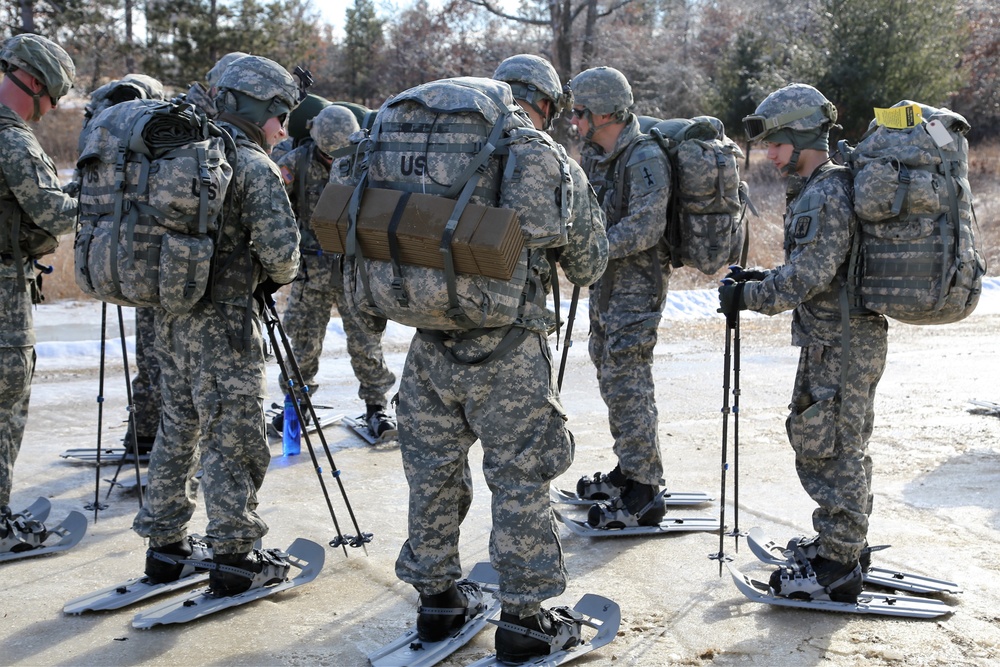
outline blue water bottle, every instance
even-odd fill
[[[285,396],[283,414],[283,455],[288,456],[299,455],[301,450],[301,430],[293,397],[289,394]]]

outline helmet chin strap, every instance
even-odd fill
[[[33,99],[33,111],[32,115],[28,120],[32,122],[36,122],[40,120],[42,116],[40,106],[40,99],[45,89],[43,84],[42,90],[36,92],[31,90],[18,76],[14,76],[14,72],[9,72],[8,76],[18,87]]]
[[[793,151],[788,162],[780,171],[786,176],[791,176],[797,173],[797,164],[801,153],[801,149],[793,144]]]
[[[600,125],[594,125],[592,113],[589,108],[585,110],[588,122],[588,131],[584,138],[585,141],[589,143],[595,143],[592,138],[595,132],[606,126],[611,125],[619,121],[612,114],[612,119]]]

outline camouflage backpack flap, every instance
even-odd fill
[[[651,125],[649,133],[665,151],[671,161],[672,187],[666,236],[673,266],[690,266],[710,275],[726,266],[740,261],[746,246],[747,238],[744,220],[747,203],[747,185],[740,180],[739,161],[744,155],[738,145],[726,136],[722,122],[713,117],[701,116],[693,119],[670,119]]]
[[[567,243],[567,223],[573,203],[573,191],[568,159],[564,149],[546,134],[532,128],[516,128],[509,132],[505,145],[506,162],[501,181],[500,206],[518,211],[520,224],[527,248],[561,247]]]
[[[206,293],[214,247],[212,235],[216,233],[232,171],[226,152],[236,155],[230,139],[191,106],[146,100],[136,100],[114,105],[95,120],[78,164],[83,176],[80,197],[80,223],[75,244],[76,282],[84,292],[104,301],[131,306],[160,306],[173,313],[186,313]]]
[[[408,325],[428,329],[449,330],[497,327],[513,323],[520,313],[527,276],[527,252],[522,250],[510,280],[455,272],[452,242],[457,224],[468,203],[497,208],[501,198],[502,160],[499,151],[510,131],[531,124],[514,101],[508,84],[488,79],[464,77],[429,82],[401,93],[383,103],[372,125],[363,162],[364,171],[351,206],[351,224],[344,255],[356,259],[357,276],[345,274],[346,289],[353,289],[355,302],[362,311]],[[394,223],[388,222],[388,240],[392,261],[365,259],[356,236],[361,194],[366,187],[434,195],[454,201],[439,246],[445,269],[405,264],[400,261]],[[399,205],[406,206],[405,196]]]
[[[855,150],[841,142],[841,150],[854,174],[855,211],[862,222],[855,276],[862,306],[868,309],[911,324],[941,324],[960,320],[972,312],[978,302],[985,265],[976,238],[972,194],[968,179],[968,122],[952,111],[920,105],[922,120],[911,127],[895,128],[873,124]],[[905,100],[895,107],[908,107],[914,103]]]

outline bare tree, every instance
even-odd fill
[[[580,69],[588,68],[594,54],[593,43],[598,19],[605,18],[633,0],[614,0],[605,6],[597,0],[580,0],[574,5],[573,0],[547,0],[548,17],[508,13],[498,6],[494,0],[465,0],[470,4],[478,6],[501,18],[525,24],[539,26],[549,26],[552,34],[552,55],[551,60],[560,77],[564,79],[570,77],[574,72],[573,62],[574,24],[581,14],[585,16]]]

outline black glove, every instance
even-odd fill
[[[744,291],[745,283],[741,282],[734,282],[730,279],[725,279],[719,289],[720,308],[716,311],[725,314],[729,323],[733,324],[736,320],[739,311],[747,309],[747,305],[744,298]]]
[[[254,297],[266,307],[274,306],[274,300],[273,295],[284,286],[267,277],[257,286],[254,292]]]
[[[768,273],[765,270],[757,268],[751,268],[745,269],[738,265],[731,265],[729,268],[729,273],[725,276],[724,280],[729,279],[737,283],[749,281],[759,281],[764,279]]]

